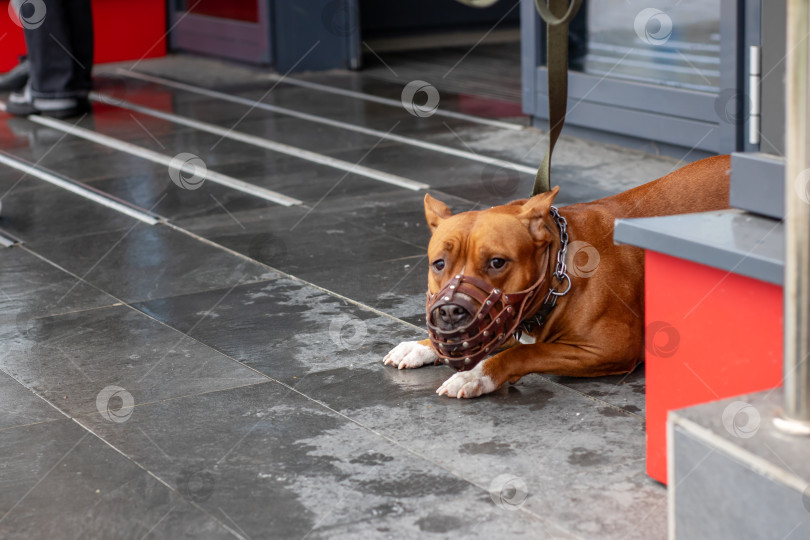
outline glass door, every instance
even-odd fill
[[[673,0],[651,1],[616,0],[584,0],[582,9],[570,26],[568,125],[676,146],[688,151],[727,152],[743,149],[743,125],[748,111],[742,67],[747,47],[741,46],[743,3],[735,0]],[[522,0],[524,110],[539,119],[547,118],[547,86],[544,56],[544,26],[534,11],[534,0]]]
[[[270,0],[171,0],[170,5],[170,42],[173,49],[196,52],[248,62],[262,64],[269,64],[274,62],[270,36]]]

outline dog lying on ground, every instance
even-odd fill
[[[430,339],[400,343],[384,359],[385,364],[402,368],[417,368],[429,363],[445,363],[459,370],[439,387],[437,394],[468,399],[492,392],[508,381],[514,383],[529,372],[588,377],[631,372],[644,358],[644,254],[641,248],[613,243],[614,220],[728,209],[730,160],[726,155],[699,160],[661,178],[614,196],[557,209],[552,205],[560,187],[531,198],[480,211],[470,211],[453,215],[448,206],[426,194],[424,203],[427,222],[432,234],[428,249],[430,267],[426,311]]]

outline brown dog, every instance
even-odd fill
[[[471,398],[494,391],[507,381],[514,382],[530,372],[589,377],[631,372],[644,356],[644,257],[642,249],[613,243],[614,220],[717,210],[728,207],[730,157],[720,156],[697,161],[661,178],[615,196],[562,208],[557,218],[552,204],[559,188],[537,196],[484,210],[453,214],[445,204],[426,194],[425,213],[432,235],[428,248],[429,264],[427,319],[432,339],[399,343],[383,361],[402,370],[440,361],[468,370],[455,373],[436,391],[440,395]],[[567,232],[567,266],[556,263]],[[519,330],[535,339],[528,345],[509,336]],[[475,364],[490,352],[495,354]]]

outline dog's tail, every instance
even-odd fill
[[[661,178],[614,196],[597,201],[608,205],[616,218],[648,217],[712,211],[729,208],[730,155],[723,155],[703,159],[687,165]]]

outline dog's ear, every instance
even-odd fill
[[[452,212],[446,204],[426,194],[424,200],[424,204],[426,220],[431,232],[435,231],[435,230],[443,220],[451,216]]]
[[[554,188],[546,192],[534,196],[524,203],[521,211],[517,216],[524,224],[528,229],[535,241],[539,243],[547,243],[551,241],[551,237],[544,226],[544,220],[549,213],[552,204],[559,190],[559,186],[555,186]]]

